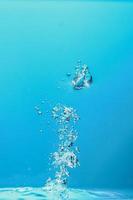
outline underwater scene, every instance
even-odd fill
[[[0,200],[96,200],[133,200],[133,1],[99,0],[56,0],[0,0]]]

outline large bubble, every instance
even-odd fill
[[[92,81],[92,76],[87,65],[85,64],[83,64],[82,66],[81,61],[79,61],[75,69],[74,79],[73,77],[72,82],[73,89],[77,90],[81,90],[81,89],[90,87],[90,84],[91,86],[93,79]]]

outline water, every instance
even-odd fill
[[[131,191],[115,192],[117,191],[110,192],[112,191],[89,190],[71,189],[70,188],[68,192],[71,200],[96,200],[129,200],[133,199],[133,195]],[[48,200],[46,199],[53,200],[59,200],[59,199],[55,197],[51,192],[51,194],[46,192],[43,188],[33,188],[30,187],[26,188],[10,188],[0,189],[0,191],[1,195],[0,200],[8,200],[10,196],[10,200],[32,200],[36,199],[41,200]]]
[[[0,0],[0,95],[1,93],[0,103],[0,200],[20,200],[30,199],[73,200],[114,199],[118,200],[123,199],[133,200],[133,161],[132,157],[133,153],[133,136],[132,132],[133,128],[133,108],[132,104],[133,100],[133,83],[132,79],[133,69],[132,70],[133,61],[132,57],[133,53],[133,5],[132,1],[37,1],[8,1]]]

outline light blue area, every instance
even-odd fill
[[[81,149],[80,156],[81,167],[71,171],[70,186],[82,188],[133,188],[133,158],[132,160],[133,151],[133,77],[133,4],[124,2],[87,2],[65,1],[61,2],[55,1],[47,2],[37,1],[3,2],[0,2],[0,187],[33,186],[42,186],[50,174],[48,162],[49,154],[56,149],[57,135],[53,130],[54,126],[53,124],[50,130],[45,124],[46,130],[42,136],[39,132],[41,121],[34,111],[34,107],[46,96],[53,104],[60,102],[75,107],[81,117],[81,119],[77,126],[79,133],[78,143]],[[89,90],[77,91],[72,90],[65,73],[74,71],[74,67],[78,59],[89,65],[94,81],[93,85]],[[43,109],[49,109],[49,106]],[[61,80],[65,78],[65,82]]]
[[[19,199],[28,200],[60,200],[58,199],[56,194],[52,192],[48,192],[43,188],[36,188],[28,187],[24,188],[20,187],[22,188],[6,188],[0,189],[0,200],[15,200]],[[67,192],[69,196],[69,199],[74,200],[95,200],[132,200],[133,195],[132,192],[133,191],[128,191],[122,190],[124,191],[119,191],[95,190],[87,190],[73,189],[69,189]]]

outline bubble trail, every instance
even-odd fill
[[[75,144],[78,136],[78,132],[76,131],[75,126],[76,123],[79,119],[79,115],[78,117],[77,112],[74,108],[60,104],[56,105],[58,106],[53,107],[52,112],[52,118],[56,121],[57,125],[58,139],[59,140],[58,147],[57,151],[51,154],[52,164],[52,165],[55,170],[55,174],[53,179],[49,178],[46,183],[45,186],[45,190],[49,192],[51,192],[52,195],[50,199],[53,200],[66,200],[70,199],[69,197],[69,193],[67,188],[69,176],[70,176],[69,169],[78,167],[80,165],[77,154],[81,151],[79,149]],[[75,73],[72,80],[71,79],[72,86],[74,90],[80,90],[85,88],[89,88],[93,81],[92,76],[88,67],[85,63],[83,66],[79,60],[75,69]],[[70,73],[66,73],[67,77],[71,77],[73,75]]]
[[[59,104],[52,109],[52,115],[53,119],[57,122],[59,139],[58,150],[52,154],[52,160],[53,160],[52,164],[56,171],[55,170],[55,175],[54,180],[50,179],[50,177],[47,181],[46,185],[45,185],[48,191],[58,191],[58,195],[61,195],[59,199],[68,199],[67,188],[68,181],[68,177],[70,176],[69,172],[69,168],[75,168],[80,165],[77,156],[77,151],[78,147],[74,147],[76,146],[74,144],[78,136],[77,132],[74,128],[75,123],[79,120],[79,116],[77,115],[76,110],[71,107],[64,106]]]

